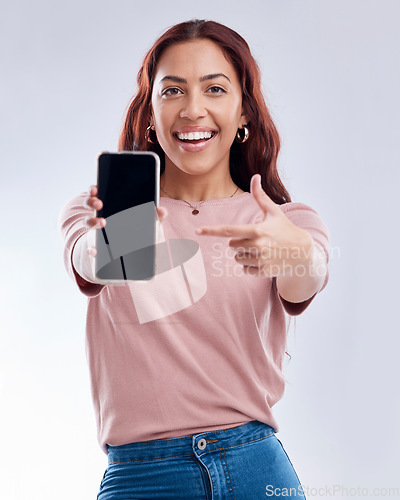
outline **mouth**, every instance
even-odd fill
[[[201,141],[206,141],[210,140],[214,135],[215,137],[216,132],[211,131],[209,132],[201,132],[179,133],[175,133],[174,136],[180,141],[187,143],[197,143]]]
[[[208,147],[212,142],[217,135],[217,131],[194,131],[192,132],[176,132],[172,134],[174,138],[178,144],[184,151],[191,152],[196,152],[201,151]]]

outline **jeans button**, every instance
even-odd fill
[[[199,440],[197,445],[200,450],[204,450],[206,447],[207,443],[205,439],[203,438]]]

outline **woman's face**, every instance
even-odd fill
[[[166,169],[171,163],[188,174],[206,174],[211,170],[220,168],[229,170],[229,151],[238,129],[248,122],[242,114],[242,91],[236,72],[233,66],[225,57],[219,46],[210,40],[201,39],[174,45],[165,50],[157,65],[152,94],[152,122],[155,127],[158,141],[165,153]]]

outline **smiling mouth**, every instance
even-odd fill
[[[184,143],[190,143],[194,144],[210,140],[211,139],[215,136],[216,132],[191,132],[189,133],[175,133],[174,136],[180,141]]]

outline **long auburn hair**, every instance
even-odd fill
[[[269,112],[262,94],[260,70],[250,51],[248,44],[240,35],[231,29],[217,22],[195,19],[172,26],[157,40],[145,56],[137,77],[138,89],[128,108],[119,141],[119,150],[128,150],[155,151],[161,158],[161,174],[165,168],[165,155],[160,145],[148,142],[145,137],[145,131],[149,124],[151,113],[151,99],[157,63],[164,50],[171,45],[197,39],[208,39],[217,44],[236,70],[242,87],[242,97],[244,112],[248,117],[249,139],[244,143],[233,142],[230,153],[230,171],[232,179],[242,190],[249,192],[251,177],[258,172],[261,176],[263,189],[276,204],[290,203],[291,199],[280,178],[277,169],[277,159],[280,148],[280,138]]]

